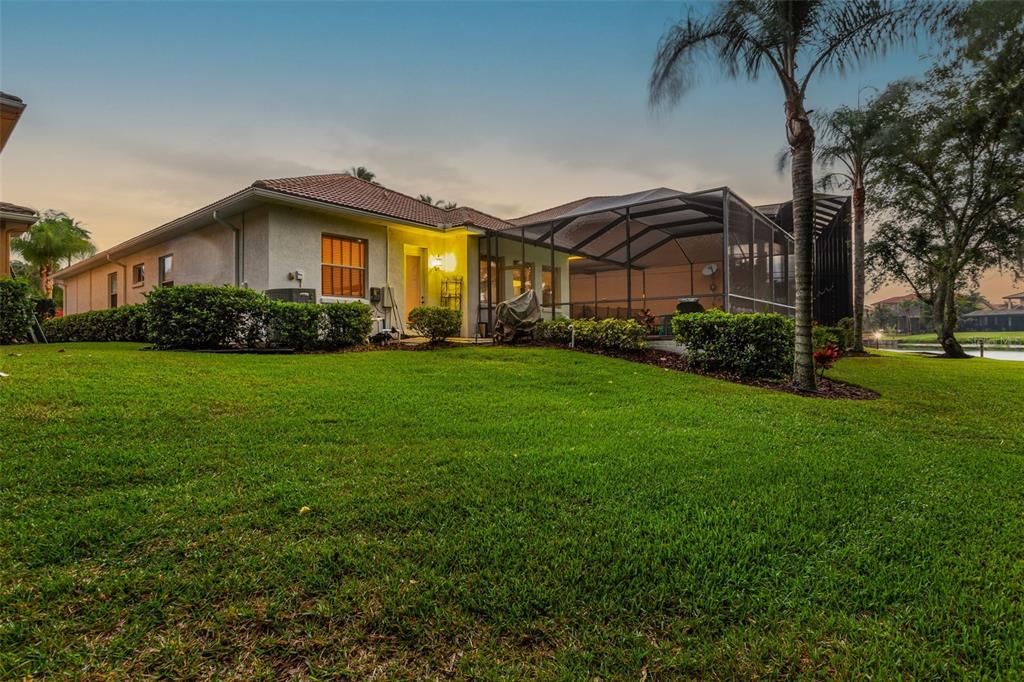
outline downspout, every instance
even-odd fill
[[[239,228],[221,218],[218,211],[214,210],[212,216],[214,221],[232,230],[234,234],[235,269],[235,286],[240,286],[244,280],[244,213],[242,216],[243,226]]]
[[[108,254],[105,259],[111,263],[118,265],[122,268],[122,286],[123,296],[121,299],[122,303],[119,305],[127,305],[127,265],[120,261],[116,261]]]

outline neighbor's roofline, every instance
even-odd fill
[[[250,186],[201,208],[127,240],[56,272],[52,277],[56,280],[62,280],[106,263],[108,257],[124,255],[215,223],[213,212],[222,213],[234,206],[254,200],[302,207],[383,221],[397,225],[443,232],[460,229],[483,233],[485,229],[469,224],[448,225],[443,227],[406,220],[383,214],[347,207],[343,205],[299,196],[279,190]]]

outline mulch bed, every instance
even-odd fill
[[[657,366],[667,370],[679,371],[732,382],[811,398],[849,400],[872,400],[881,397],[875,391],[855,385],[826,378],[818,379],[818,392],[810,393],[800,390],[788,382],[748,378],[724,372],[708,372],[689,367],[685,357],[679,354],[666,351],[652,349],[636,352],[613,351],[589,348],[578,348],[573,350]],[[556,344],[533,343],[521,345],[530,345],[565,348]]]

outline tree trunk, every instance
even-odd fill
[[[944,283],[939,283],[932,307],[933,315],[933,326],[946,357],[961,359],[969,358],[955,337],[955,330],[957,325],[958,317],[956,306],[955,288],[952,284]]]
[[[45,264],[40,267],[40,285],[46,298],[52,298],[53,289],[52,270],[51,266],[49,264]]]
[[[795,347],[793,380],[795,386],[801,390],[812,392],[817,391],[813,357],[812,323],[813,309],[813,260],[814,246],[813,223],[813,160],[814,132],[800,97],[793,94],[786,102],[787,128],[787,139],[791,147],[793,206],[793,231],[795,243]]]
[[[856,353],[863,353],[865,278],[864,256],[865,216],[865,188],[859,178],[853,189],[852,207],[853,211],[853,241],[854,251],[853,255],[854,281],[854,309],[853,344],[852,351]]]

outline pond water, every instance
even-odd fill
[[[984,352],[984,359],[1012,361],[1024,361],[1024,348],[1017,347],[1003,348],[998,346],[986,345]],[[914,353],[941,353],[941,348],[936,344],[904,344],[898,347],[883,347],[883,349],[897,352]],[[980,357],[980,349],[976,346],[964,346],[965,352],[975,357]]]

